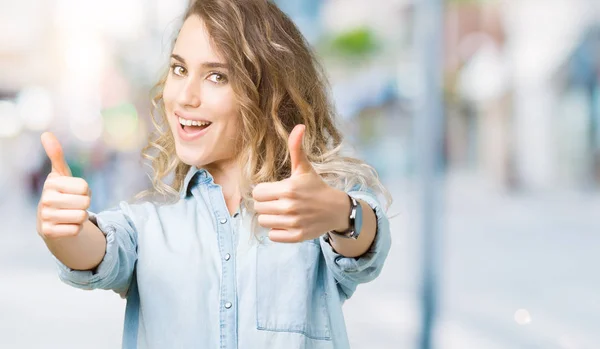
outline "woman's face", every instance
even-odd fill
[[[229,71],[222,57],[211,45],[209,35],[200,16],[192,15],[184,22],[176,41],[171,58],[171,67],[164,88],[163,97],[167,119],[175,141],[176,152],[181,162],[199,167],[213,167],[234,159],[236,146],[239,136],[238,128],[239,110],[229,79]]]

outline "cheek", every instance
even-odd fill
[[[239,104],[231,90],[227,95],[223,96],[220,102],[222,110],[228,115],[230,119],[230,123],[238,125],[240,117],[240,109]]]
[[[226,120],[228,130],[230,130],[238,125],[240,116],[240,109],[232,91],[210,91],[204,96],[203,103],[206,108],[211,111],[222,120]]]
[[[176,99],[176,92],[174,86],[173,86],[167,82],[165,85],[163,92],[163,101],[166,111],[169,112],[173,110],[173,105]]]
[[[226,110],[228,121],[228,130],[229,136],[233,138],[237,138],[237,137],[240,132],[240,127],[242,123],[241,121],[241,117],[239,108],[231,105],[228,109],[227,107]]]

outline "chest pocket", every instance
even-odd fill
[[[258,246],[257,253],[256,288],[257,330],[284,332],[293,332],[300,333],[312,339],[331,340],[330,326],[323,282],[319,282],[319,269],[320,263],[324,263],[321,258],[320,246],[311,240],[300,243],[275,243],[266,239]]]

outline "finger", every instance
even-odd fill
[[[280,198],[293,196],[289,187],[288,183],[284,179],[284,181],[260,183],[254,188],[252,193],[254,200],[259,201],[266,201],[277,200]]]
[[[259,224],[263,227],[267,228],[276,229],[293,229],[298,227],[299,225],[298,219],[294,216],[277,215],[259,214],[257,219]]]
[[[41,235],[46,238],[53,239],[76,236],[80,232],[81,228],[82,228],[80,224],[62,224],[44,223],[42,228]]]
[[[86,221],[89,217],[87,211],[83,210],[76,210],[54,209],[46,209],[41,212],[41,217],[46,221],[51,222],[57,224],[81,224]]]
[[[39,230],[39,234],[46,239],[55,239],[73,236],[77,235],[81,230],[81,224],[56,224],[49,222],[44,222],[40,231]]]
[[[84,179],[76,177],[63,177],[53,177],[47,179],[44,185],[44,189],[52,189],[57,191],[61,193],[79,195],[92,195],[88,183]]]
[[[64,157],[64,153],[62,147],[59,142],[53,134],[49,132],[46,132],[41,135],[41,141],[46,153],[52,164],[52,171],[64,176],[70,176],[72,175],[69,167]]]
[[[291,232],[287,230],[277,229],[272,229],[269,233],[269,238],[271,241],[283,243],[295,243],[302,242],[303,240],[301,234]]]
[[[61,193],[54,191],[50,191],[45,194],[41,201],[44,206],[52,207],[59,209],[77,209],[86,210],[90,207],[91,201],[91,197],[87,195],[78,195]]]
[[[256,201],[254,204],[254,209],[258,214],[281,215],[289,215],[298,214],[298,210],[294,201],[286,199],[278,199],[280,200],[264,201]]]
[[[288,140],[288,146],[290,154],[291,162],[291,169],[292,175],[295,175],[309,172],[313,169],[303,148],[302,143],[303,138],[305,131],[305,125],[299,124],[301,125],[296,125],[290,134]]]

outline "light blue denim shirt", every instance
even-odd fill
[[[120,203],[117,208],[90,215],[90,219],[106,234],[107,248],[102,262],[95,271],[73,271],[57,260],[61,281],[78,288],[114,290],[127,300],[122,348],[154,348],[158,349],[193,348],[253,349],[270,348],[301,349],[350,348],[342,312],[342,303],[353,294],[358,284],[370,281],[379,275],[389,250],[391,241],[388,220],[376,197],[367,191],[353,191],[349,194],[368,203],[376,212],[378,227],[374,243],[368,252],[360,258],[347,258],[334,252],[324,237],[300,243],[288,244],[271,242],[267,236],[268,230],[261,227],[252,232],[252,216],[243,209],[230,216],[220,187],[206,170],[192,167],[186,177],[179,202],[160,205],[149,202],[137,204]]]

